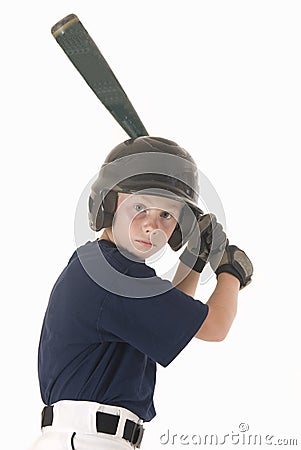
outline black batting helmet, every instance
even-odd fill
[[[186,204],[192,214],[187,214],[187,209],[183,208],[177,225],[168,242],[172,249],[177,252],[188,240],[195,225],[195,219],[198,219],[204,212],[198,207],[199,185],[198,169],[195,162],[187,151],[174,142],[160,137],[141,136],[134,139],[130,139],[118,145],[109,153],[101,167],[98,177],[92,185],[89,200],[89,224],[92,230],[97,231],[111,226],[116,208],[118,193],[137,193],[145,189],[145,194],[157,195],[172,198]]]

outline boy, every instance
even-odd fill
[[[246,254],[236,247],[229,244],[221,225],[217,223],[214,215],[203,214],[197,204],[199,189],[196,165],[191,156],[174,142],[161,138],[141,137],[126,141],[113,149],[107,157],[91,190],[89,201],[89,213],[90,227],[96,231],[103,230],[101,236],[93,242],[89,241],[75,251],[53,287],[44,320],[39,347],[39,379],[42,398],[46,406],[42,414],[42,435],[34,445],[33,450],[87,449],[131,449],[140,447],[144,430],[143,423],[151,420],[156,415],[153,400],[157,363],[165,367],[174,359],[193,337],[210,341],[220,341],[224,339],[235,317],[239,290],[251,281],[252,265]],[[157,277],[155,271],[145,264],[145,259],[160,252],[167,242],[175,252],[187,242],[187,246],[180,256],[180,262],[172,282]],[[217,276],[217,286],[206,304],[194,298],[200,274],[208,261]]]

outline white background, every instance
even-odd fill
[[[51,36],[50,27],[70,12],[77,14],[105,56],[151,134],[175,140],[190,152],[217,190],[225,209],[229,239],[247,252],[254,264],[255,272],[252,284],[240,293],[238,315],[226,340],[221,343],[209,343],[193,340],[167,369],[159,368],[155,397],[157,416],[147,427],[143,449],[184,448],[178,437],[164,446],[159,439],[169,429],[171,434],[217,434],[221,440],[224,434],[238,433],[239,423],[249,424],[249,434],[269,434],[282,438],[301,438],[300,427],[300,268],[300,164],[297,158],[300,151],[300,108],[301,92],[300,37],[301,7],[299,1],[256,0],[188,1],[64,1],[39,2],[34,0],[25,2],[13,1],[2,6],[1,87],[2,128],[1,139],[2,266],[1,363],[1,428],[8,439],[5,449],[28,448],[39,434],[41,403],[37,373],[37,350],[41,324],[51,289],[75,248],[73,227],[76,206],[83,189],[97,172],[107,153],[127,136],[96,98]],[[206,301],[214,285],[213,280],[198,287],[196,298]],[[197,448],[186,439],[186,448]]]

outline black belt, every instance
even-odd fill
[[[98,432],[107,433],[105,434],[115,435],[116,433],[120,417],[116,415],[111,414],[102,412],[96,412],[96,428]],[[128,419],[126,419],[123,434],[123,439],[127,440],[137,448],[140,447],[144,431],[144,429],[142,425]],[[43,408],[42,413],[41,427],[51,426],[53,422],[53,406],[47,406]]]

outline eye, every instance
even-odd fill
[[[135,204],[134,207],[136,210],[136,211],[141,212],[144,208],[144,206],[140,204]]]
[[[163,213],[161,214],[166,216],[164,217],[167,219],[168,219],[172,217],[172,215],[166,211]],[[168,217],[166,217],[167,214]]]

